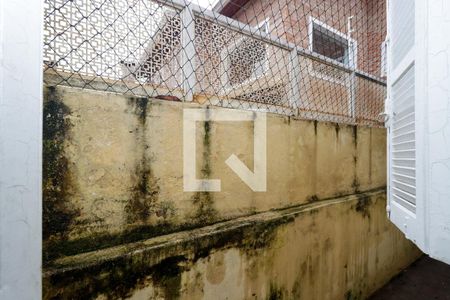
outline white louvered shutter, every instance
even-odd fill
[[[388,5],[388,96],[386,105],[389,118],[387,122],[388,132],[388,210],[391,221],[410,239],[420,246],[423,245],[424,237],[423,220],[418,212],[418,201],[421,201],[417,188],[417,177],[418,173],[417,158],[417,116],[416,111],[417,103],[416,95],[415,40],[415,0],[389,0]]]

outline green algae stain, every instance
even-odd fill
[[[270,284],[269,294],[267,298],[267,300],[279,300],[283,299],[283,293],[282,289],[275,285],[276,284],[272,284],[274,283]]]
[[[131,223],[140,221],[141,222],[146,222],[150,216],[155,211],[155,207],[160,192],[160,188],[158,184],[158,179],[153,174],[151,169],[146,161],[142,160],[136,171],[138,180],[132,192],[132,197],[125,207],[125,210],[127,214],[127,221]]]
[[[217,211],[214,207],[214,201],[213,197],[211,193],[206,191],[200,191],[195,193],[191,199],[196,208],[194,216],[195,222],[202,224],[209,224],[215,221],[217,215]],[[212,126],[210,121],[205,121],[203,127],[204,131],[203,142],[203,146],[201,176],[202,179],[206,179],[210,178],[211,174],[211,128]]]
[[[152,266],[147,265],[144,260],[128,257],[112,262],[106,261],[100,264],[90,267],[88,271],[72,270],[69,277],[66,273],[55,274],[44,280],[44,290],[43,299],[96,299],[98,298],[111,300],[120,299],[125,299],[131,297],[135,291],[143,288],[151,282],[156,289],[158,294],[162,294],[163,299],[178,299],[180,295],[181,285],[181,275],[185,268],[184,263],[187,259],[183,256],[173,256],[167,258]],[[60,289],[52,289],[51,287],[57,284],[63,288]]]
[[[355,208],[356,211],[362,214],[363,217],[367,217],[370,218],[370,207],[372,203],[371,199],[368,195],[362,194],[357,194],[358,201]]]
[[[73,184],[69,166],[69,162],[65,154],[65,141],[68,139],[72,125],[68,117],[71,114],[69,108],[60,100],[60,96],[54,87],[48,87],[45,91],[45,99],[43,111],[43,217],[43,237],[44,241],[54,238],[66,238],[67,233],[75,218],[79,215],[79,211],[70,205],[70,201],[68,197],[73,190]]]
[[[137,180],[135,185],[132,190],[132,196],[125,208],[128,223],[143,223],[147,222],[149,217],[156,211],[155,207],[159,197],[160,189],[158,182],[158,178],[155,177],[153,173],[148,155],[147,134],[147,115],[151,108],[151,103],[148,98],[136,98],[132,97],[128,99],[128,104],[137,116],[139,122],[139,126],[136,131],[138,144],[141,148],[142,156],[140,160],[137,164],[135,173]]]

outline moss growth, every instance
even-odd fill
[[[339,123],[335,123],[335,126],[336,138],[340,138],[339,137],[340,126]]]
[[[69,269],[45,276],[44,283],[45,299],[71,299],[75,298],[94,299],[100,295],[104,295],[108,299],[118,299],[131,296],[136,289],[142,288],[151,282],[163,291],[165,299],[176,299],[179,295],[181,280],[181,274],[186,271],[200,259],[207,257],[214,251],[219,249],[238,248],[247,255],[254,255],[254,251],[265,248],[270,248],[279,228],[295,219],[294,215],[288,215],[269,220],[256,219],[237,226],[224,224],[223,228],[217,227],[214,233],[206,235],[205,234],[193,235],[181,241],[175,246],[171,245],[160,247],[155,246],[148,249],[142,249],[139,244],[124,245],[132,255],[122,255],[116,256],[110,260],[100,261],[93,265],[87,265],[81,268]],[[74,260],[73,265],[78,266],[79,262]],[[154,263],[155,259],[160,262]]]
[[[211,224],[215,219],[217,211],[214,209],[212,196],[210,192],[196,192],[192,198],[192,201],[196,207],[196,209],[194,217],[196,221],[203,225],[207,224]]]
[[[161,201],[161,202],[157,204],[157,205],[155,213],[157,217],[161,217],[165,220],[166,220],[176,215],[176,208],[173,202],[171,201]]]
[[[367,217],[370,218],[370,212],[369,210],[372,203],[371,199],[368,195],[364,194],[357,194],[358,200],[357,204],[356,205],[355,210],[363,215],[363,217]]]
[[[309,215],[315,215],[319,213],[319,209],[315,208],[313,208],[309,210]]]
[[[308,197],[307,198],[307,202],[310,203],[316,202],[319,201],[319,197],[318,199],[317,195],[313,195]]]
[[[57,240],[49,242],[45,248],[46,255],[44,261],[44,265],[48,267],[52,266],[54,260],[60,257],[73,255],[107,248],[118,245],[122,245],[171,233],[198,228],[204,226],[194,220],[194,222],[185,224],[175,225],[168,223],[162,222],[155,225],[139,225],[135,227],[126,229],[122,232],[118,234],[111,234],[107,233],[92,235],[89,237],[72,240]],[[291,216],[264,222],[257,222],[249,223],[244,226],[216,234],[213,239],[204,244],[200,243],[196,257],[200,258],[208,256],[211,250],[229,246],[238,246],[247,250],[253,250],[263,248],[270,244],[274,236],[274,231],[278,226],[292,221],[295,217]]]
[[[50,87],[45,90],[45,101],[43,111],[43,216],[43,236],[44,242],[52,237],[65,238],[68,230],[72,223],[75,217],[79,215],[79,211],[70,205],[67,199],[68,195],[73,191],[73,186],[69,167],[69,163],[65,155],[64,148],[64,144],[70,132],[71,124],[68,118],[70,111],[68,107],[59,100],[59,95],[54,87]]]
[[[152,282],[162,289],[164,293],[164,299],[178,299],[180,295],[181,281],[181,275],[185,268],[182,263],[186,261],[186,259],[184,256],[174,256],[166,259],[159,263],[156,268],[153,268],[152,276]]]
[[[357,300],[362,299],[361,294],[361,292],[356,292],[349,290],[348,290],[344,296],[344,299],[349,300]]]
[[[267,298],[269,300],[279,300],[283,299],[283,293],[282,289],[278,287],[274,284],[272,284],[274,283],[270,284],[269,294]]]
[[[297,275],[297,277],[294,283],[291,291],[292,299],[300,299],[302,290],[301,282],[302,284],[302,279],[301,275]]]
[[[128,104],[133,107],[134,107],[134,111],[135,113],[139,118],[140,122],[144,125],[145,125],[147,116],[147,111],[151,103],[148,98],[142,97],[132,97],[128,98]]]
[[[203,165],[202,170],[201,168],[203,178],[209,178],[211,174],[210,158],[211,152],[211,143],[210,139],[211,129],[211,123],[210,121],[206,121],[205,123],[204,121],[204,125],[203,152]]]
[[[147,156],[147,152],[148,146],[146,142],[146,121],[149,108],[149,102],[148,98],[129,98],[128,103],[133,109],[139,120],[140,126],[137,131],[139,145],[142,145],[142,158],[136,166],[136,172],[137,182],[132,192],[132,196],[125,208],[128,223],[137,223],[135,222],[145,223],[151,215],[156,212],[155,206],[157,202],[160,191],[157,178],[153,174],[150,164],[150,160]]]
[[[44,265],[51,266],[53,260],[65,256],[74,255],[107,248],[122,244],[126,244],[162,235],[184,230],[194,229],[196,227],[192,224],[180,225],[173,225],[161,222],[156,225],[138,225],[132,228],[129,228],[118,234],[102,233],[104,234],[93,234],[88,237],[72,240],[56,240],[48,243],[45,248],[45,256]]]
[[[142,159],[141,163],[137,168],[137,174],[138,180],[136,185],[133,190],[133,195],[128,204],[126,205],[125,210],[127,214],[127,220],[129,223],[140,222],[146,222],[152,213],[156,213],[155,207],[160,191],[157,178],[153,176],[152,171],[146,159]]]
[[[216,219],[217,213],[216,209],[214,207],[214,202],[213,197],[211,193],[206,191],[201,191],[195,193],[192,198],[192,202],[195,204],[196,210],[194,216],[195,220],[199,223],[204,225],[213,223]],[[211,122],[207,120],[204,124],[203,149],[203,164],[201,170],[201,179],[209,179],[211,176],[211,167],[210,163],[211,157]]]
[[[285,124],[286,124],[290,125],[291,121],[291,116],[285,116],[287,117],[283,117],[285,118],[283,119]]]
[[[181,283],[181,274],[184,269],[182,265],[186,258],[182,256],[174,256],[163,260],[157,264],[150,266],[146,265],[144,260],[128,257],[112,262],[104,262],[95,266],[90,267],[88,272],[81,270],[75,270],[70,272],[70,276],[64,273],[56,274],[44,281],[44,290],[43,299],[95,299],[101,295],[107,299],[121,299],[131,297],[134,290],[144,287],[150,278],[156,287],[162,290],[165,299],[178,299]],[[62,287],[57,290],[48,288],[57,284]]]
[[[358,126],[354,125],[352,126],[353,130],[353,136],[354,146],[357,147],[358,130]]]
[[[270,220],[262,221],[256,221],[245,223],[245,225],[233,228],[223,228],[227,230],[216,229],[219,231],[212,236],[203,238],[205,239],[195,241],[196,245],[194,263],[197,259],[206,257],[214,250],[235,247],[247,254],[251,254],[256,250],[270,247],[276,236],[276,230],[282,226],[291,222],[294,221],[295,217],[291,215]]]

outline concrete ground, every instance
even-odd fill
[[[440,299],[438,300],[446,299],[450,300],[450,266],[430,258],[425,255],[402,272],[374,294],[369,300],[388,300],[392,299],[399,300],[424,299]]]

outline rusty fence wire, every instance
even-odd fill
[[[45,0],[44,33],[44,83],[50,85],[62,85],[150,97],[165,97],[224,107],[265,111],[310,119],[376,126],[383,125],[379,115],[383,109],[386,91],[385,72],[386,2],[381,0],[197,0],[192,2],[185,0],[156,1],[146,0]]]

